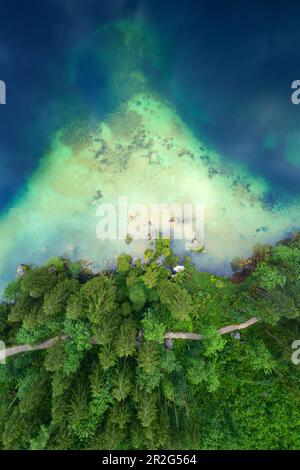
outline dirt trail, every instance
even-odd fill
[[[55,345],[56,342],[60,340],[63,341],[67,340],[68,336],[66,335],[61,335],[47,340],[43,342],[36,345],[32,345],[26,344],[13,346],[6,349],[0,351],[0,361],[8,357],[21,353],[30,351],[41,350],[47,349]],[[230,325],[221,328],[217,331],[222,335],[239,330],[244,329],[260,321],[255,317],[253,317],[243,323]],[[200,334],[184,332],[169,332],[165,334],[165,339],[171,341],[175,339],[200,340],[204,340],[204,336]],[[92,344],[97,344],[93,338],[91,341]]]

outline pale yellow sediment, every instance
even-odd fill
[[[206,148],[185,125],[172,107],[151,94],[140,94],[134,96],[96,129],[86,131],[90,136],[84,147],[75,143],[70,147],[62,144],[60,132],[54,137],[51,151],[44,157],[39,168],[29,181],[27,192],[1,217],[0,273],[13,263],[40,261],[50,256],[76,252],[76,257],[93,259],[100,268],[106,260],[115,258],[117,254],[125,250],[135,255],[141,255],[148,242],[132,242],[129,246],[123,241],[99,241],[96,236],[97,219],[96,214],[97,205],[102,202],[117,204],[119,196],[126,196],[129,204],[138,203],[149,205],[154,203],[203,204],[205,208],[205,255],[198,255],[199,265],[213,270],[229,262],[237,255],[248,255],[256,242],[271,242],[280,238],[299,223],[299,201],[294,201],[285,210],[270,211],[263,205],[263,193],[269,189],[265,182],[249,175],[245,168],[230,165],[212,150]],[[96,198],[99,191],[104,196],[100,199]]]

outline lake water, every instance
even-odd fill
[[[145,243],[101,242],[95,236],[97,222],[96,207],[99,202],[116,202],[121,194],[131,202],[200,203],[205,205],[205,254],[192,255],[199,268],[225,274],[230,273],[230,262],[234,256],[248,255],[255,242],[274,242],[299,227],[300,173],[300,107],[291,103],[291,83],[300,77],[300,51],[298,47],[300,31],[300,3],[279,1],[273,7],[270,2],[240,1],[183,2],[159,1],[81,1],[75,2],[49,0],[44,2],[28,1],[25,6],[13,0],[1,8],[0,45],[0,79],[5,80],[7,88],[7,104],[0,107],[0,199],[1,207],[0,230],[0,283],[2,287],[15,273],[17,263],[39,263],[56,253],[92,260],[98,269],[124,249],[138,256],[145,247]],[[181,253],[183,248],[177,243],[176,248]]]

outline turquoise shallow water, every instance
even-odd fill
[[[167,7],[162,8],[159,15],[155,8],[140,1],[138,8],[124,21],[105,21],[97,28],[92,25],[64,53],[64,65],[58,72],[64,77],[65,93],[59,90],[54,97],[47,98],[42,121],[39,125],[33,122],[31,130],[24,124],[30,138],[27,150],[37,156],[19,185],[14,187],[15,198],[6,201],[7,207],[2,212],[0,226],[1,240],[0,257],[1,285],[14,276],[17,263],[39,263],[56,254],[88,259],[99,268],[125,249],[139,256],[145,247],[145,243],[101,242],[95,236],[97,195],[102,194],[102,202],[116,202],[120,195],[126,195],[131,202],[201,203],[205,205],[205,253],[193,256],[201,269],[224,273],[230,273],[229,263],[235,255],[248,255],[255,242],[274,242],[299,227],[299,181],[298,134],[300,111],[291,105],[289,77],[296,78],[297,70],[290,65],[294,62],[289,46],[293,43],[297,29],[295,21],[283,15],[279,26],[278,17],[268,16],[268,29],[264,28],[253,6],[253,20],[258,28],[255,35],[251,27],[235,23],[233,10],[222,22],[208,7],[195,11],[178,8],[167,20]],[[236,42],[236,35],[240,35],[240,45],[233,54],[231,46]],[[286,76],[281,70],[284,57]],[[261,45],[260,53],[252,44]]]

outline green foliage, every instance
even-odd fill
[[[118,257],[117,262],[117,268],[118,272],[123,273],[125,273],[129,271],[131,266],[131,256],[126,254],[122,254]]]
[[[44,425],[41,425],[39,432],[36,437],[30,440],[30,450],[42,450],[47,449],[47,444],[50,438],[51,432],[51,428],[50,426],[48,427]]]
[[[247,353],[249,357],[250,364],[253,369],[258,371],[262,371],[267,374],[271,373],[275,366],[275,362],[272,358],[271,354],[262,340],[252,340],[249,344],[247,348]]]
[[[137,282],[136,283],[129,287],[129,298],[133,305],[134,310],[137,311],[143,310],[142,309],[146,302],[146,294],[142,284],[141,284]]]
[[[45,317],[52,318],[64,313],[69,299],[79,288],[79,282],[74,279],[66,279],[58,284],[48,293],[44,296],[43,310]]]
[[[154,251],[150,249],[146,249],[144,253],[144,258],[146,261],[151,260],[154,256]]]
[[[125,319],[122,324],[119,331],[118,335],[116,339],[116,352],[119,357],[127,357],[135,354],[136,350],[136,322],[131,319]]]
[[[18,279],[10,281],[4,290],[3,295],[4,300],[8,301],[9,302],[15,302],[20,291],[21,287],[21,280],[19,277]]]
[[[160,270],[158,266],[154,264],[151,264],[148,268],[146,272],[143,277],[143,281],[145,285],[148,289],[153,289],[158,283],[158,282],[160,275]]]
[[[221,384],[219,380],[216,372],[212,365],[202,360],[193,359],[190,364],[188,371],[188,379],[192,384],[196,386],[204,384],[209,392],[215,392]]]
[[[204,355],[209,356],[213,355],[217,352],[223,350],[226,343],[226,341],[218,332],[215,327],[214,327],[210,325],[203,328],[203,337],[204,335],[203,345],[205,349]]]
[[[78,320],[72,321],[66,318],[64,326],[64,331],[76,346],[77,351],[84,351],[90,349],[91,345],[91,333],[89,324],[84,320]]]
[[[80,263],[79,262],[75,262],[69,261],[68,264],[68,269],[70,273],[74,278],[78,277],[82,270],[82,267]]]
[[[141,349],[138,359],[138,366],[145,371],[149,375],[159,368],[159,350],[156,343],[151,341],[145,341]]]
[[[64,272],[66,263],[64,259],[57,257],[53,257],[49,259],[45,265],[46,267],[50,268],[54,268],[56,272]]]
[[[255,273],[253,274],[253,278],[258,280],[259,286],[267,290],[272,290],[278,287],[284,287],[286,281],[286,277],[281,273],[279,271],[276,267],[269,266],[266,262],[260,262],[257,267]]]
[[[144,393],[143,395],[142,392],[139,400],[138,417],[141,423],[142,427],[146,428],[150,428],[156,418],[157,413],[156,396],[153,394]]]
[[[156,239],[155,242],[155,258],[162,256],[166,258],[168,258],[172,253],[169,239],[160,237],[161,238]]]
[[[115,376],[114,383],[114,387],[112,392],[115,399],[119,402],[119,401],[123,401],[128,397],[132,390],[132,378],[130,375],[128,368],[123,367],[121,366],[117,371]]]
[[[57,275],[50,268],[46,267],[35,268],[31,270],[26,271],[22,279],[21,284],[23,290],[28,293],[31,297],[36,298],[41,297],[52,290],[57,281]]]
[[[8,318],[10,311],[10,307],[8,304],[4,303],[0,303],[0,338],[4,338],[5,334],[5,330],[7,329],[7,324]]]
[[[132,312],[132,310],[129,302],[125,302],[121,304],[121,311],[122,317],[124,317],[125,318],[130,316]]]
[[[145,339],[151,341],[156,341],[161,344],[164,342],[165,328],[164,324],[159,322],[157,318],[153,312],[149,309],[146,313],[144,318],[141,323],[142,323],[142,326],[144,334]]]
[[[46,352],[45,362],[44,365],[46,370],[52,372],[54,372],[60,369],[62,369],[65,361],[66,357],[64,346],[64,342],[62,341],[57,341],[57,342],[53,347],[48,349]]]
[[[180,287],[179,285],[171,281],[164,281],[160,284],[159,288],[160,302],[168,308],[174,318],[178,320],[186,320],[188,317],[191,310],[192,304],[190,296],[185,288]]]
[[[5,424],[4,431],[2,437],[3,446],[5,449],[16,450],[23,450],[27,448],[29,443],[31,434],[33,430],[32,424],[28,418],[26,420],[26,416],[22,415],[18,407],[15,407],[12,412],[9,416]]]
[[[48,336],[49,336],[49,329],[45,326],[41,326],[33,328],[35,329],[29,330],[22,326],[17,332],[16,337],[16,342],[19,344],[27,343],[32,344],[44,339]]]
[[[80,366],[81,363],[84,356],[83,352],[76,349],[76,344],[72,341],[68,341],[65,345],[66,359],[64,363],[64,365],[63,370],[66,375],[70,375],[74,374],[79,370]]]
[[[113,341],[109,343],[104,344],[99,353],[99,360],[101,365],[104,370],[106,370],[112,367],[116,364],[117,360],[117,355],[115,345]]]
[[[113,279],[110,277],[102,275],[91,280],[84,284],[80,291],[83,307],[88,318],[93,324],[101,325],[103,319],[113,314],[116,308],[116,287]]]
[[[132,264],[129,255],[120,255],[116,272],[94,275],[79,263],[73,265],[67,260],[52,258],[45,267],[29,269],[23,276],[7,286],[4,300],[0,305],[0,336],[8,345],[35,343],[56,337],[49,349],[28,352],[8,358],[6,365],[0,365],[0,449],[121,449],[300,449],[299,367],[291,362],[291,343],[299,338],[300,298],[300,237],[294,237],[289,241],[272,247],[255,246],[255,261],[248,272],[246,267],[252,260],[244,260],[237,268],[246,277],[238,283],[224,277],[198,272],[188,259],[184,260],[185,270],[172,276],[169,268],[175,260],[169,241],[161,238],[156,241],[155,250],[145,252],[145,261]],[[240,337],[218,334],[219,328],[245,321],[254,316],[262,321],[240,331]],[[178,339],[165,344],[165,333],[172,332],[201,333],[201,341]]]

